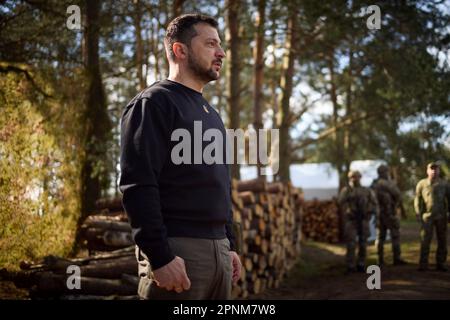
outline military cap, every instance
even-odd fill
[[[427,168],[433,168],[440,167],[440,163],[438,161],[435,161],[431,162],[427,164]]]
[[[389,170],[388,166],[384,165],[380,165],[377,169],[378,174],[382,174],[388,172]]]
[[[357,170],[350,170],[348,174],[348,178],[357,177],[355,176],[361,177],[361,173]]]

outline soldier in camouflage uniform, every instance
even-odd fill
[[[347,273],[355,272],[355,253],[357,238],[358,240],[358,257],[356,266],[356,270],[360,272],[365,272],[365,267],[367,238],[369,234],[369,221],[372,214],[377,214],[377,201],[373,191],[369,188],[364,187],[360,185],[361,174],[357,171],[350,171],[348,176],[349,178],[349,185],[341,190],[339,195],[338,202],[343,214],[344,224],[344,239],[346,243],[347,250],[346,255]]]
[[[384,243],[386,239],[387,230],[390,231],[393,255],[393,265],[403,265],[407,263],[401,259],[400,240],[400,220],[396,213],[397,206],[403,207],[401,205],[401,193],[395,183],[389,179],[389,170],[386,165],[382,165],[377,168],[378,178],[374,180],[371,187],[374,190],[377,197],[379,208],[379,214],[377,223],[378,229],[377,238],[378,260],[379,266],[384,266]]]
[[[420,272],[428,269],[428,260],[431,242],[434,229],[436,230],[437,241],[436,264],[437,270],[443,271],[447,271],[446,261],[447,255],[447,218],[450,201],[450,187],[447,181],[439,177],[440,171],[439,163],[433,162],[427,165],[427,178],[420,180],[416,187],[416,194],[414,203],[417,219],[422,223],[421,232],[421,245],[419,267]]]

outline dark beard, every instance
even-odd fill
[[[189,49],[188,62],[188,66],[191,70],[192,71],[194,76],[203,81],[207,83],[208,82],[212,81],[217,80],[219,76],[216,72],[212,70],[212,67],[208,69],[204,68],[198,63],[194,57],[193,53]]]

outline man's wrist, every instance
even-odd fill
[[[156,270],[170,263],[175,257],[175,256],[171,251],[169,246],[168,244],[166,245],[161,245],[160,247],[152,248],[151,248],[147,250],[143,250],[144,252],[147,256],[149,260],[151,266],[153,270]]]

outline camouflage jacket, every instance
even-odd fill
[[[425,220],[432,218],[433,219],[438,219],[446,217],[449,209],[450,199],[450,186],[448,182],[442,179],[438,179],[433,182],[426,178],[419,181],[416,187],[416,193],[414,203],[416,214],[420,215]]]
[[[338,202],[344,215],[350,218],[356,218],[369,219],[371,214],[378,216],[378,205],[376,197],[373,191],[369,188],[364,187],[360,186],[356,187],[348,186],[343,188],[339,195]]]
[[[391,216],[396,214],[396,207],[400,204],[401,198],[401,192],[393,181],[381,178],[377,178],[379,179],[374,180],[371,187],[375,192],[377,199],[379,207],[380,215],[387,216]]]

